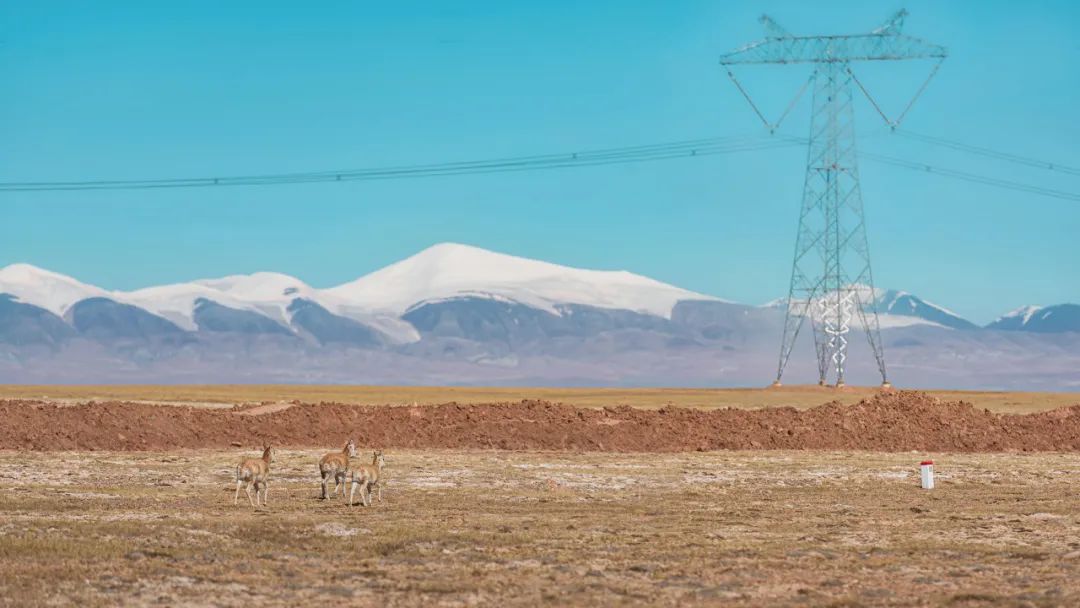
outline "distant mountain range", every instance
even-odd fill
[[[437,245],[359,279],[328,289],[315,289],[295,277],[268,272],[113,292],[24,263],[0,268],[0,382],[362,382],[381,383],[705,385],[764,384],[772,378],[786,301],[751,307],[700,294],[627,272],[582,270],[450,243]],[[905,292],[881,289],[873,293],[895,381],[912,385],[1053,388],[1080,388],[1080,306],[1073,304],[1025,308],[1006,314],[983,329],[942,307]],[[874,381],[872,367],[853,353],[853,380]],[[807,381],[813,365],[794,356],[790,374]]]

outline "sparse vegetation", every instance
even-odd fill
[[[395,451],[386,472],[386,500],[372,509],[350,509],[341,501],[321,501],[313,473],[321,450],[281,450],[274,462],[275,502],[255,513],[232,506],[235,451],[113,452],[0,453],[0,605],[154,605],[294,605],[330,602],[397,605],[675,604],[774,605],[1075,605],[1080,602],[1080,503],[1074,487],[1080,468],[1080,454],[937,455],[938,489],[919,490],[916,465],[923,455],[838,452],[716,452],[677,454],[457,451]],[[37,471],[64,466],[71,476],[41,477]]]

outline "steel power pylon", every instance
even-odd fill
[[[901,33],[906,12],[902,10],[870,33],[852,35],[794,36],[766,15],[761,18],[766,37],[723,56],[719,62],[770,132],[776,129],[808,86],[813,86],[813,104],[804,188],[784,325],[775,385],[779,385],[804,320],[809,319],[813,334],[820,384],[826,384],[830,370],[834,372],[836,385],[843,386],[847,359],[848,335],[853,319],[857,318],[869,342],[884,385],[889,385],[879,327],[856,157],[853,108],[853,83],[864,93],[881,116],[892,128],[900,123],[947,55],[944,48]],[[856,77],[851,65],[858,62],[906,60],[915,59],[938,59],[925,81],[895,121],[888,118]],[[732,71],[732,66],[746,64],[809,64],[814,67],[808,81],[777,122],[770,125]]]

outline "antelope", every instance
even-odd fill
[[[252,506],[257,508],[260,489],[262,493],[262,507],[267,505],[267,483],[270,464],[273,460],[274,453],[270,445],[265,445],[261,458],[246,458],[236,467],[236,492],[233,503],[237,505],[240,488],[247,481],[246,493]],[[254,502],[251,493],[252,485],[256,491]]]
[[[341,452],[328,453],[319,460],[319,470],[322,481],[322,493],[320,498],[325,500],[338,493],[339,488],[343,498],[345,493],[345,481],[351,458],[355,458],[357,453],[354,439],[349,439]],[[334,493],[328,496],[327,490],[328,482],[332,476],[335,482]]]
[[[381,449],[373,452],[372,465],[358,465],[351,473],[351,484],[349,496],[349,505],[355,506],[354,494],[358,487],[361,489],[361,505],[366,506],[371,506],[371,490],[374,486],[378,492],[378,499],[382,503],[381,494],[381,472],[385,464]]]

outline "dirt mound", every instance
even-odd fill
[[[846,449],[892,451],[1080,451],[1080,405],[1027,415],[998,415],[963,402],[943,402],[920,392],[883,393],[848,407],[834,402],[804,411],[793,408],[699,410],[669,407],[651,411],[624,406],[589,409],[541,401],[472,405],[452,403],[429,406],[364,406],[333,403],[297,404],[283,408],[217,410],[115,402],[63,406],[39,401],[0,401],[0,448],[44,450],[89,449],[134,450],[252,446],[265,441],[281,446],[334,446],[348,436],[358,437],[363,445],[393,448],[469,448],[514,450],[533,449],[604,451],[675,451],[733,449]]]

